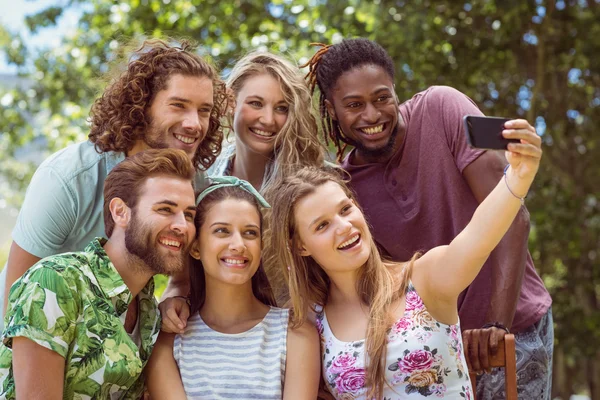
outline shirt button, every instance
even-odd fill
[[[407,200],[407,196],[404,194],[402,194],[401,197],[402,201],[406,201]]]
[[[397,185],[397,183],[396,179],[393,179],[392,181],[392,185],[395,186]]]

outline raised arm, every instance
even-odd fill
[[[414,271],[431,298],[446,305],[454,304],[454,310],[458,295],[473,281],[491,252],[496,246],[510,227],[515,217],[521,208],[521,197],[526,195],[538,169],[541,155],[541,139],[530,124],[523,120],[508,121],[503,132],[504,137],[520,139],[521,143],[511,143],[506,154],[510,167],[487,198],[480,204],[466,228],[447,246],[441,246],[433,249],[418,260]]]
[[[160,332],[159,336],[145,370],[146,384],[152,399],[179,400],[186,400],[186,396],[179,371],[173,353],[173,348],[175,335],[163,332]]]
[[[510,329],[515,313],[527,260],[529,229],[530,231],[529,214],[525,207],[521,207],[515,219],[507,232],[492,253],[487,261],[490,265],[493,282],[488,313],[484,322],[499,322]],[[463,175],[479,204],[491,193],[499,179],[502,177],[505,160],[497,151],[487,151],[464,169]]]
[[[319,386],[320,370],[320,347],[318,334],[314,324],[307,322],[294,329],[288,329],[287,350],[285,380],[283,395],[283,400],[313,400],[317,398]]]

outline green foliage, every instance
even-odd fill
[[[282,52],[302,62],[313,53],[309,43],[339,41],[342,37],[365,36],[378,41],[393,57],[397,69],[396,90],[402,100],[431,85],[451,85],[466,93],[489,115],[523,117],[536,124],[545,144],[541,170],[527,201],[532,221],[531,249],[536,265],[553,295],[557,345],[566,356],[565,365],[571,376],[563,397],[576,386],[591,382],[590,374],[574,367],[600,356],[600,202],[600,137],[597,132],[600,120],[600,0],[529,0],[517,2],[474,0],[468,2],[383,0],[368,2],[353,0],[274,0],[270,2],[254,0],[134,0],[119,3],[112,0],[96,0],[92,3],[73,0],[69,3],[83,10],[77,31],[64,39],[62,46],[33,53],[19,37],[0,28],[0,45],[9,61],[19,66],[34,65],[27,77],[34,83],[29,89],[0,93],[0,174],[9,177],[14,192],[8,198],[18,205],[35,166],[15,161],[15,154],[23,145],[45,139],[48,153],[87,137],[86,113],[105,83],[100,79],[130,39],[167,35],[192,37],[202,45],[199,52],[212,57],[225,72],[242,54],[256,47]],[[53,25],[64,10],[58,4],[26,19],[30,30],[44,34],[43,27]]]

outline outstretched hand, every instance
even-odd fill
[[[184,298],[180,297],[170,297],[161,302],[159,306],[162,321],[161,330],[168,333],[183,333],[190,315],[190,308]]]
[[[509,143],[506,153],[506,157],[512,168],[507,172],[511,190],[517,195],[521,197],[525,196],[538,170],[542,153],[541,144],[541,137],[537,134],[535,129],[528,121],[521,119],[517,119],[506,122],[502,134],[506,139],[518,139],[521,143]]]
[[[465,356],[469,370],[478,373],[487,372],[491,372],[490,358],[496,355],[498,351],[499,344],[507,332],[502,329],[494,327],[481,329],[474,329],[463,331],[462,336]]]

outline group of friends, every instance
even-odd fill
[[[313,399],[406,399],[426,397],[456,399],[504,399],[504,370],[490,369],[489,359],[508,330],[516,336],[519,397],[525,399],[550,399],[553,338],[551,299],[537,273],[528,250],[529,216],[523,202],[540,164],[541,140],[527,120],[517,119],[506,122],[503,137],[517,140],[503,154],[469,147],[465,138],[462,117],[482,114],[472,100],[452,87],[432,86],[401,103],[394,90],[395,63],[380,45],[361,37],[319,47],[307,64],[308,74],[280,54],[250,52],[233,66],[225,82],[186,40],[175,46],[159,40],[146,40],[91,108],[89,140],[63,149],[43,162],[32,178],[14,230],[8,261],[3,273],[5,323],[0,351],[0,399]],[[171,276],[159,305],[154,295],[154,274]],[[479,372],[476,389],[471,387],[468,370]],[[329,160],[327,146],[336,150],[337,162]]]

